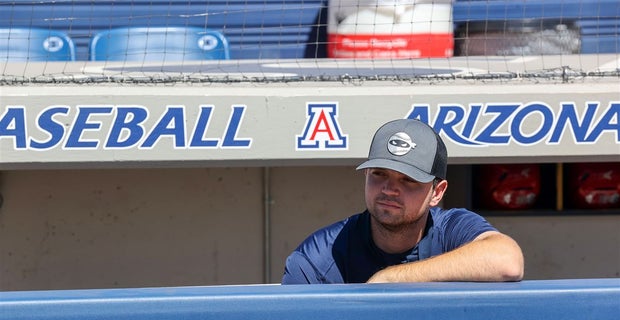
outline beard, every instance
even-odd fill
[[[369,211],[371,215],[371,219],[379,226],[383,229],[391,233],[400,233],[406,230],[410,230],[416,225],[423,221],[430,207],[428,203],[423,204],[420,211],[416,212],[409,212],[400,199],[385,196],[384,194],[375,198],[371,206],[369,206]],[[386,208],[376,204],[379,202],[388,202],[398,204],[398,206],[393,208]]]

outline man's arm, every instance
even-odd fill
[[[496,231],[488,231],[481,234],[474,240],[454,250],[425,260],[392,266],[378,272],[369,279],[367,283],[400,282],[424,282],[447,281],[521,281],[524,273],[524,261],[521,249],[515,241],[508,236]]]

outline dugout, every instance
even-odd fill
[[[0,117],[0,291],[270,283],[279,281],[285,256],[313,229],[363,210],[362,176],[353,169],[366,155],[371,134],[380,123],[394,118],[417,117],[429,122],[448,140],[450,188],[444,205],[472,207],[522,244],[526,255],[526,279],[617,278],[620,274],[620,210],[617,206],[589,207],[580,200],[576,182],[599,176],[580,188],[599,192],[590,198],[613,199],[613,187],[599,182],[620,160],[617,120],[619,111],[617,30],[592,26],[592,39],[611,40],[608,53],[522,56],[458,57],[437,60],[363,61],[298,59],[312,25],[322,4],[301,1],[284,11],[270,1],[270,10],[235,11],[237,15],[252,13],[250,22],[260,22],[263,11],[290,19],[299,10],[296,37],[282,37],[292,42],[277,41],[287,27],[270,18],[271,27],[247,35],[234,28],[225,33],[237,55],[228,61],[188,61],[165,64],[86,61],[84,48],[93,30],[119,22],[109,17],[133,4],[84,1],[46,3],[46,10],[34,10],[33,2],[19,1],[9,10],[0,10],[1,21],[24,25],[31,22],[16,17],[34,16],[32,23],[55,29],[70,21],[79,56],[76,62],[1,62]],[[479,194],[491,185],[481,178],[492,166],[531,165],[538,167],[538,184],[527,178],[528,185],[508,185],[505,192],[539,190],[534,201],[524,208],[507,208],[485,203]],[[151,1],[158,14],[135,14],[136,22],[155,21],[166,10],[177,13],[169,19],[180,19],[179,7],[169,8],[169,1]],[[307,135],[317,112],[330,115],[317,140]],[[484,1],[455,2],[455,22],[459,21]],[[618,21],[600,12],[615,12],[616,1],[600,1],[597,21]],[[545,6],[517,6],[528,12],[556,12]],[[58,8],[69,10],[84,19],[64,19]],[[242,46],[238,40],[254,41],[262,37],[272,42]],[[609,166],[586,177],[582,167]],[[504,15],[507,4],[498,0],[492,12]],[[204,15],[190,14],[188,19],[206,20]],[[208,20],[226,22],[221,14]],[[100,24],[86,26],[91,17]],[[604,37],[593,30],[609,32]]]
[[[502,230],[516,238],[526,251],[526,279],[616,277],[618,270],[618,207],[588,208],[572,205],[568,176],[572,163],[618,163],[618,142],[613,120],[618,109],[616,82],[599,81],[595,86],[557,83],[550,86],[485,84],[483,93],[475,94],[467,83],[416,86],[420,93],[412,94],[409,86],[379,84],[312,86],[275,84],[244,87],[243,91],[229,85],[122,86],[46,85],[12,86],[3,88],[0,192],[5,200],[0,210],[3,265],[2,288],[9,289],[98,288],[278,282],[285,257],[313,229],[363,209],[363,179],[353,168],[365,158],[373,127],[389,119],[414,116],[428,119],[445,137],[450,155],[448,173],[451,183],[444,205],[474,207]],[[487,165],[534,164],[540,167],[539,202],[528,208],[494,208],[476,202],[476,188]],[[501,141],[484,147],[464,145],[484,140],[488,117],[478,117],[469,135],[462,124],[509,102],[512,114],[502,126],[513,130],[509,136],[502,130],[488,135]],[[311,116],[318,112],[334,115],[332,138],[326,131],[310,139]],[[142,129],[130,129],[118,119],[135,119],[145,116]],[[592,121],[579,131],[569,122],[590,113]],[[74,124],[58,131],[58,120]]]

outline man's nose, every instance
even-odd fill
[[[382,187],[382,192],[386,194],[397,194],[399,189],[398,190],[398,185],[396,180],[394,179],[387,179],[384,183]]]

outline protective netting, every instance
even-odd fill
[[[411,82],[515,80],[562,81],[616,77],[620,77],[620,3],[616,0],[507,0],[485,1],[415,0],[322,0],[166,1],[44,1],[23,0],[0,2],[0,84],[5,85],[28,83],[206,83],[322,81],[400,81]]]

